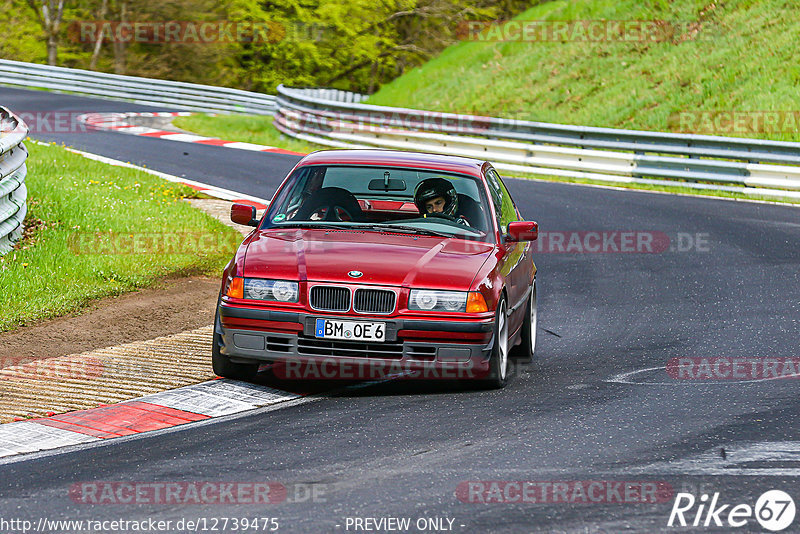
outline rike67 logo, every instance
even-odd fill
[[[740,527],[745,526],[754,519],[759,523],[762,528],[772,531],[782,531],[792,524],[796,514],[795,504],[791,496],[780,490],[769,490],[761,495],[756,501],[755,506],[743,503],[735,504],[724,504],[719,501],[720,494],[715,492],[709,501],[709,495],[703,493],[698,500],[692,493],[677,493],[668,522],[667,526]]]

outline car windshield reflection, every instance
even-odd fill
[[[469,239],[484,239],[491,233],[487,205],[482,184],[477,178],[465,175],[414,169],[331,165],[299,167],[289,178],[271,207],[261,228],[302,227],[339,228],[346,227],[367,230],[403,232]]]

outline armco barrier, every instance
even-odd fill
[[[0,59],[0,84],[69,92],[97,98],[131,101],[137,103],[185,110],[209,112],[230,112],[269,115],[275,110],[275,96],[221,87],[119,75],[14,61]]]
[[[712,189],[786,198],[800,198],[800,143],[562,125],[361,104],[359,97],[351,100],[326,98],[318,89],[295,89],[279,86],[274,125],[285,134],[332,147],[375,147],[416,150],[489,159],[501,170],[533,174],[583,178],[611,182],[676,185],[697,189]]]
[[[275,126],[287,135],[332,147],[376,147],[425,151],[490,159],[498,169],[512,172],[588,179],[618,183],[677,185],[690,188],[741,192],[747,194],[800,199],[800,143],[553,124],[499,118],[424,111],[363,104],[364,95],[329,89],[294,89],[278,86],[278,97],[232,89],[101,73],[4,60],[0,60],[0,84],[68,91],[104,98],[120,99],[177,109],[213,112],[275,113]]]
[[[4,107],[0,107],[0,254],[4,254],[11,250],[15,241],[22,235],[24,219],[27,211],[25,178],[27,171],[25,163],[27,152],[23,142],[28,132],[27,126]]]

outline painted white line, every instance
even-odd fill
[[[726,457],[722,459],[719,446],[692,457],[669,461],[657,462],[642,467],[624,468],[625,474],[638,473],[697,475],[735,475],[758,476],[800,476],[800,442],[785,441],[760,442],[725,445]],[[786,463],[796,463],[799,467],[786,467]]]
[[[141,135],[142,134],[147,134],[156,132],[160,130],[142,126],[130,126],[124,128],[124,133],[131,134]],[[123,131],[121,129],[117,131]]]
[[[655,382],[633,381],[632,377],[639,374],[661,370],[667,371],[665,366],[660,366],[621,373],[604,380],[605,382],[634,385],[658,386],[662,385],[671,386],[721,385],[739,384],[748,383],[759,383],[776,380],[790,379],[796,377],[800,377],[800,374],[789,374],[780,376],[749,380],[727,379],[675,379],[670,382]]]
[[[116,129],[122,126],[126,127],[133,126],[126,123],[122,123],[117,120],[111,120],[99,121],[95,120],[93,121],[87,121],[87,125],[88,124],[97,128],[106,129]]]
[[[226,148],[230,148],[243,150],[256,151],[262,151],[266,150],[275,149],[276,147],[255,144],[242,142],[231,142],[223,145]]]
[[[208,141],[214,138],[205,137],[196,135],[189,134],[173,133],[175,134],[164,135],[160,136],[161,139],[173,141],[186,142],[191,142]],[[122,133],[134,133],[129,129]]]

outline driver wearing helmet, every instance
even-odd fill
[[[414,197],[414,201],[421,214],[425,217],[429,215],[436,216],[443,216],[465,226],[471,226],[463,215],[458,214],[458,196],[454,187],[450,181],[443,178],[429,178],[420,182],[416,188]]]

